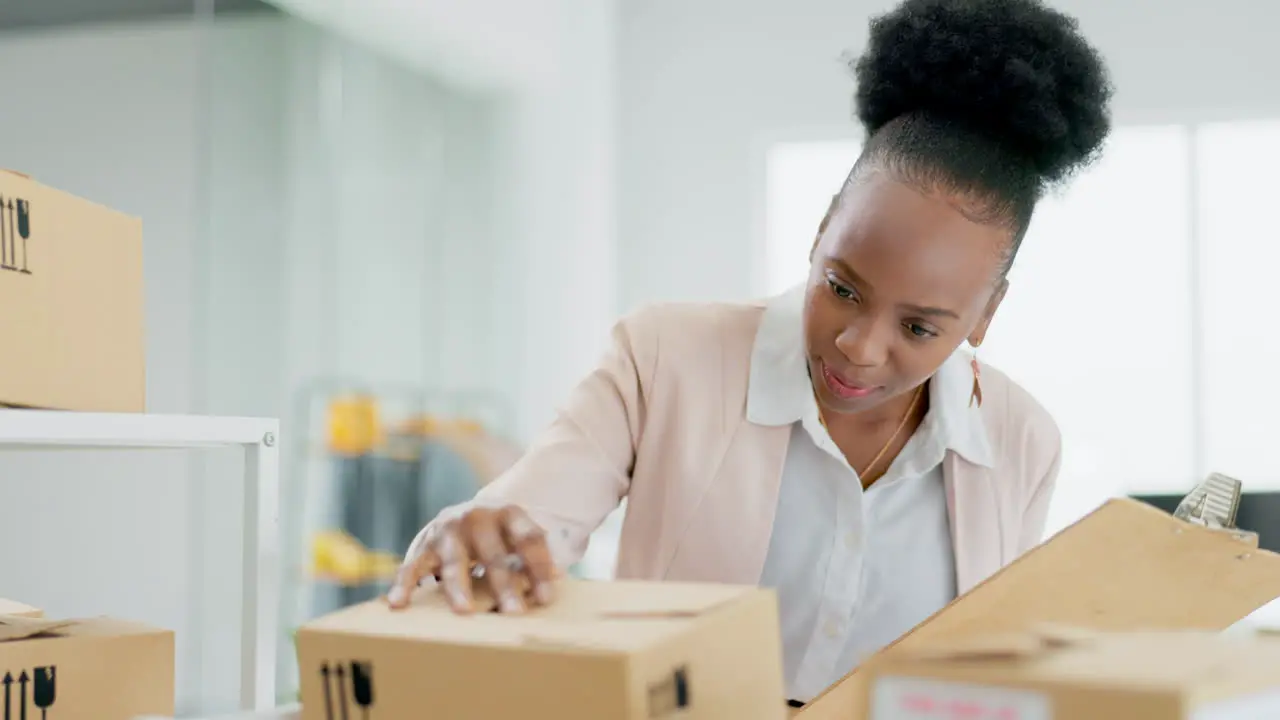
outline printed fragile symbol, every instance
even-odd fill
[[[322,662],[320,668],[324,700],[325,720],[350,720],[351,706],[358,707],[363,720],[369,720],[375,697],[372,673],[372,664],[368,661],[353,661],[349,662]],[[346,684],[349,677],[350,687]]]
[[[31,235],[30,203],[24,199],[0,196],[0,270],[31,274],[28,255],[28,240]],[[20,237],[21,241],[20,247],[17,241]]]

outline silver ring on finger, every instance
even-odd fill
[[[513,573],[523,572],[525,568],[525,564],[522,557],[515,553],[508,553],[500,558],[496,564],[499,567]],[[487,573],[487,568],[485,564],[478,563],[472,570],[472,576],[478,579],[484,577]]]

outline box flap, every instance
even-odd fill
[[[947,661],[952,660],[982,660],[986,659],[1013,660],[1043,656],[1054,651],[1069,647],[1080,647],[1096,639],[1100,633],[1082,628],[1047,624],[1033,627],[1024,632],[998,633],[943,639],[929,645],[909,646],[891,649],[886,655],[895,659],[910,659]]]
[[[39,637],[58,636],[79,622],[75,620],[54,621],[43,618],[33,618],[17,616],[1,616],[0,621],[0,642],[7,642]]]
[[[546,616],[566,620],[629,620],[691,618],[711,612],[725,603],[756,591],[752,588],[704,583],[673,583],[638,581],[612,581],[606,582],[565,579],[557,583],[557,601],[543,610]],[[434,593],[437,603],[443,600],[439,593]]]
[[[41,617],[0,616],[0,643],[60,637],[98,637],[132,635],[143,635],[161,633],[168,634],[172,632],[140,623],[105,617],[59,620],[53,620]]]
[[[419,590],[409,608],[392,612],[382,600],[356,605],[305,624],[304,631],[338,632],[429,639],[434,642],[575,648],[592,651],[629,651],[651,645],[688,629],[690,622],[750,593],[763,592],[757,589],[710,584],[670,583],[630,581],[601,582],[565,579],[557,583],[557,601],[549,606],[533,608],[521,615],[506,615],[492,612],[497,605],[482,584],[476,588],[476,613],[463,617],[452,612],[438,589],[427,587]]]
[[[756,589],[716,584],[690,583],[666,583],[642,581],[619,581],[601,582],[588,580],[562,579],[556,583],[556,602],[546,608],[535,608],[525,615],[511,617],[535,617],[570,622],[587,622],[605,620],[631,620],[692,618],[712,611],[721,605]],[[442,593],[433,587],[424,587],[414,595],[412,607],[452,614]],[[477,614],[495,611],[497,603],[484,581],[478,581],[473,589]]]
[[[947,637],[1023,631],[1031,627],[1077,627],[1100,631],[1122,631],[1144,629],[1223,630],[1280,596],[1280,555],[1255,549],[1226,533],[1186,523],[1136,500],[1116,498],[1017,559],[899,639],[894,645],[932,645]]]

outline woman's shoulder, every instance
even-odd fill
[[[745,361],[748,357],[765,307],[763,302],[726,303],[702,302],[668,302],[647,305],[625,316],[617,325],[636,349],[646,348],[665,357],[700,355],[704,357],[708,348],[719,348],[717,355],[723,356],[724,352],[742,351]]]
[[[631,356],[639,384],[655,412],[661,407],[689,409],[690,402],[699,407],[720,405],[737,407],[742,404],[749,378],[752,349],[765,305],[755,303],[704,303],[686,302],[649,305],[626,316],[615,327],[615,342],[624,346]]]
[[[989,436],[1000,452],[1022,456],[1036,464],[1050,461],[1060,453],[1061,435],[1058,425],[1049,412],[1033,395],[1002,371],[984,363],[981,368],[982,403],[983,417]]]
[[[761,300],[737,303],[719,302],[664,302],[645,305],[624,317],[622,322],[630,326],[680,335],[693,331],[720,330],[737,330],[753,334],[766,305]]]

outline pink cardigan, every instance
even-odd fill
[[[566,567],[581,558],[590,534],[625,496],[628,505],[621,536],[617,573],[618,578],[665,579],[753,585],[759,582],[771,534],[790,428],[757,425],[745,419],[750,359],[764,304],[685,304],[650,307],[620,322],[613,328],[613,343],[598,368],[577,386],[555,420],[517,464],[482,490],[473,503],[521,505],[546,530],[558,564]],[[991,469],[975,465],[949,451],[943,463],[959,590],[965,592],[1041,541],[1060,461],[1061,439],[1055,423],[1030,395],[998,371],[984,366],[982,417],[995,458]],[[449,516],[468,507],[470,503],[444,511]]]

